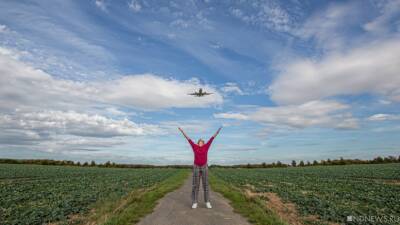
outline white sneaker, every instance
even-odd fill
[[[209,209],[213,208],[212,207],[210,202],[206,202],[206,207]]]
[[[196,209],[197,207],[197,203],[193,203],[192,208],[192,209]]]

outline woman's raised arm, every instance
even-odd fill
[[[179,127],[178,128],[187,140],[191,140],[190,139],[183,130]]]
[[[222,128],[222,125],[216,132],[213,136],[215,138],[219,133]]]

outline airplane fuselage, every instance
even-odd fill
[[[198,92],[196,92],[189,94],[197,97],[202,97],[203,96],[213,94],[211,93],[203,92],[203,89],[201,88],[200,87]]]

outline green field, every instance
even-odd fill
[[[213,176],[223,181],[227,184],[240,188],[241,190],[250,189],[256,193],[264,193],[271,192],[275,193],[285,202],[289,202],[294,203],[298,212],[302,218],[315,218],[310,215],[319,217],[314,221],[304,220],[303,223],[324,224],[330,222],[352,224],[400,224],[400,164],[357,165],[337,166],[323,166],[287,168],[253,169],[244,169],[218,168],[212,169]],[[382,221],[360,221],[365,219],[361,216],[376,217]],[[346,222],[348,215],[358,219],[359,221]]]
[[[20,165],[14,164],[0,164],[0,224],[40,224],[58,221],[66,221],[71,214],[80,214],[88,212],[92,205],[99,201],[104,201],[107,199],[117,199],[121,198],[134,190],[153,186],[174,176],[183,170],[168,168],[136,169],[100,168],[93,167],[93,168],[62,166]]]
[[[246,216],[253,224],[285,224],[285,218],[280,217],[266,206],[269,200],[264,193],[276,193],[284,203],[294,203],[299,217],[303,224],[326,224],[330,223],[343,224],[400,224],[400,163],[392,164],[350,165],[340,166],[313,166],[309,167],[252,169],[240,168],[212,168],[210,174],[212,189],[219,191],[230,200],[236,210]],[[56,223],[60,224],[71,223],[78,224],[90,222],[94,224],[134,224],[142,216],[150,212],[155,205],[157,200],[167,193],[179,187],[188,174],[189,170],[166,168],[131,169],[63,166],[48,166],[21,164],[0,164],[0,224],[37,224]],[[346,222],[347,216],[355,218],[374,217],[382,221],[361,221]],[[256,200],[245,198],[245,189],[256,194]],[[77,215],[81,215],[82,220],[70,220]]]

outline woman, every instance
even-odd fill
[[[198,140],[197,145],[187,136],[183,130],[179,127],[179,129],[190,144],[193,150],[194,154],[193,176],[192,189],[192,207],[193,209],[197,208],[198,196],[200,181],[200,177],[202,177],[202,181],[204,193],[204,199],[206,203],[206,208],[212,208],[211,204],[209,200],[208,181],[208,175],[207,154],[210,146],[215,137],[216,137],[222,128],[221,126],[212,137],[205,144],[203,139]]]

